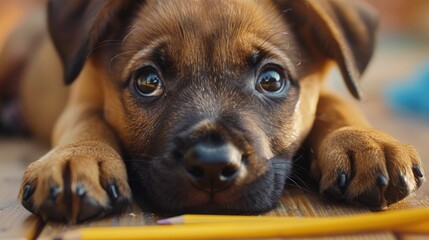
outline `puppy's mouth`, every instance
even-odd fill
[[[190,213],[245,214],[253,214],[267,211],[275,207],[282,194],[285,183],[290,174],[292,161],[281,157],[276,157],[263,161],[259,158],[258,162],[264,163],[264,172],[257,169],[260,164],[250,164],[250,160],[254,161],[254,155],[243,159],[238,168],[234,167],[219,170],[223,167],[211,165],[207,167],[190,169],[177,164],[177,159],[155,158],[147,160],[132,161],[133,165],[144,192],[144,196],[158,212],[179,214]]]
[[[240,127],[235,120],[236,125],[229,124],[220,121],[212,122],[203,120],[186,126],[177,125],[177,129],[170,129],[167,135],[171,137],[161,140],[157,139],[158,150],[152,152],[153,154],[144,158],[134,158],[130,163],[136,179],[140,182],[140,189],[144,193],[143,198],[149,200],[155,211],[166,213],[197,213],[252,214],[267,211],[275,207],[282,194],[285,184],[291,173],[293,152],[285,150],[286,153],[281,155],[272,153],[268,138],[264,132],[249,128]],[[162,141],[166,144],[158,144]]]

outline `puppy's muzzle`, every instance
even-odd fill
[[[231,185],[240,174],[242,166],[242,154],[234,145],[213,134],[210,134],[194,142],[196,143],[191,145],[186,149],[180,149],[184,153],[182,160],[183,168],[186,176],[196,187],[209,192],[216,192],[224,189]]]

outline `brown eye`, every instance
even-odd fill
[[[146,71],[145,71],[135,79],[135,84],[138,91],[142,96],[147,96],[145,97],[154,96],[161,96],[164,92],[164,87],[161,79],[158,74],[154,71],[150,70]]]
[[[282,91],[287,83],[287,80],[285,76],[276,70],[270,69],[263,71],[259,76],[256,84],[256,88],[259,92],[264,93],[278,93]]]

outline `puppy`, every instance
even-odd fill
[[[414,148],[372,128],[354,106],[323,89],[323,81],[332,66],[337,65],[350,92],[356,99],[361,97],[357,81],[370,60],[374,46],[377,17],[372,8],[354,1],[330,0],[193,0],[181,1],[51,0],[48,4],[48,27],[51,39],[46,38],[28,69],[46,69],[43,80],[29,70],[23,80],[23,86],[32,86],[42,83],[59,82],[61,78],[71,86],[69,91],[58,90],[55,98],[44,92],[40,98],[48,102],[60,102],[67,97],[64,108],[54,127],[52,137],[53,149],[28,167],[23,177],[19,199],[28,210],[48,220],[79,222],[119,212],[131,201],[131,191],[127,181],[127,169],[135,173],[142,186],[139,190],[159,211],[170,212],[238,213],[250,214],[267,211],[275,206],[293,169],[293,159],[299,150],[308,152],[311,176],[319,183],[320,191],[338,199],[360,202],[370,207],[381,209],[404,198],[421,186],[424,180],[421,162]],[[27,87],[23,109],[28,123],[35,121],[41,111],[50,111],[33,99]],[[59,61],[64,66],[62,74],[57,74]],[[33,124],[32,129],[40,129]]]

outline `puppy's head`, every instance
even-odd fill
[[[359,97],[356,80],[367,65],[372,52],[375,18],[370,10],[354,3],[330,0],[224,1],[215,0],[165,1],[68,1],[55,0],[50,2],[50,28],[52,37],[65,66],[65,79],[68,84],[76,78],[85,64],[90,61],[102,70],[99,76],[103,81],[105,119],[116,132],[131,163],[143,184],[148,198],[161,209],[169,211],[204,212],[259,212],[271,209],[279,198],[292,167],[292,159],[308,133],[313,123],[321,82],[331,59],[337,63],[352,94]],[[85,59],[92,52],[90,60]]]

